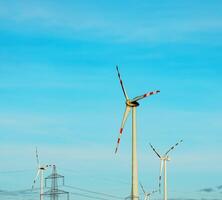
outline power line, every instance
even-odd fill
[[[106,198],[93,196],[86,194],[72,192],[70,192],[70,194],[84,197],[92,199],[103,200],[111,200]]]
[[[36,194],[36,191],[32,191],[31,189],[27,189],[25,190],[8,191],[3,191],[5,190],[0,191],[0,195],[3,196],[18,196],[31,195]]]
[[[107,182],[114,183],[116,184],[117,182],[124,185],[128,185],[131,183],[126,181],[126,180],[114,178],[116,179],[112,178],[114,179],[112,179],[109,177],[110,178],[106,177],[100,177],[100,180],[106,181]],[[69,172],[73,174],[79,175],[79,171],[71,169],[68,169],[62,168],[63,171],[65,171]],[[91,175],[90,178],[98,181],[98,177],[97,176],[95,177]]]
[[[124,199],[124,198],[117,196],[116,196],[109,194],[98,192],[94,191],[81,188],[73,186],[65,185],[64,186],[66,187],[81,191],[94,194],[99,195],[100,195],[112,198],[119,199]]]
[[[29,172],[34,170],[28,169],[26,170],[12,170],[0,171],[1,174],[8,174],[12,173],[10,174],[15,173],[22,173],[26,172],[30,171]]]

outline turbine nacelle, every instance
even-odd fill
[[[49,167],[51,167],[51,165],[44,165],[40,167],[39,166],[39,170],[45,170]]]
[[[172,159],[168,156],[164,156],[160,158],[160,159],[164,161],[165,160],[166,161],[170,161]]]
[[[139,106],[139,103],[135,101],[127,100],[126,102],[126,106],[132,107],[136,107]]]

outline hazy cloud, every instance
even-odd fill
[[[222,185],[220,185],[218,186],[217,187],[218,190],[222,189]]]
[[[217,198],[171,198],[168,200],[220,200]]]
[[[218,198],[202,198],[199,200],[221,200]]]
[[[171,198],[168,200],[198,200],[200,199],[194,198]]]
[[[213,192],[215,190],[212,188],[205,188],[200,190],[202,192]]]

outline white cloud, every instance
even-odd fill
[[[152,16],[152,11],[147,13],[151,13],[151,15],[139,15],[135,16],[130,7],[128,11],[123,11],[115,8],[105,9],[101,7],[92,6],[92,4],[86,5],[82,3],[76,2],[69,6],[56,3],[52,4],[48,4],[43,2],[40,3],[28,2],[12,4],[6,3],[2,3],[1,7],[3,11],[0,18],[16,23],[18,30],[20,25],[28,32],[30,27],[32,29],[39,32],[47,30],[47,32],[55,33],[61,35],[65,35],[69,37],[83,37],[84,39],[88,39],[92,36],[98,39],[106,37],[114,41],[122,42],[137,41],[137,42],[148,41],[162,42],[189,41],[204,42],[203,38],[214,41],[211,37],[207,36],[208,32],[217,33],[222,29],[220,18],[202,14],[202,19],[194,14],[181,16],[179,11],[172,11],[170,15],[163,15],[170,11],[168,10],[160,9],[161,14]],[[8,13],[4,11],[8,9]],[[25,28],[26,25],[29,28]]]

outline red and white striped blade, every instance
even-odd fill
[[[161,192],[161,181],[162,177],[163,165],[163,160],[160,160],[160,169],[159,182],[159,192]]]
[[[40,169],[38,169],[36,176],[33,182],[32,189],[33,189],[35,184],[40,172]]]
[[[39,161],[38,150],[36,146],[36,156],[37,164],[39,167]]]
[[[146,194],[146,192],[142,184],[140,183],[141,188],[144,194]]]
[[[120,75],[118,68],[118,66],[116,66],[117,71],[120,82],[122,89],[123,92],[126,99],[127,101],[128,99],[128,97],[126,91],[124,87],[123,82]]]
[[[157,90],[155,91],[146,93],[146,94],[138,96],[131,100],[131,102],[136,102],[142,99],[152,95],[156,94],[160,92],[161,91]]]
[[[162,157],[160,155],[152,145],[151,143],[150,146],[156,155],[160,158]]]
[[[115,148],[115,153],[117,153],[120,142],[120,141],[122,134],[124,126],[128,116],[131,109],[131,107],[130,106],[126,106],[126,107],[123,118],[120,130],[119,136],[117,141],[116,150]]]
[[[43,166],[44,170],[48,169],[46,168],[53,166],[50,164],[49,166],[48,164]]]
[[[171,151],[182,142],[184,141],[182,140],[181,140],[178,142],[168,150],[165,154],[166,155]]]
[[[159,190],[154,190],[149,194],[153,194],[157,192]]]

